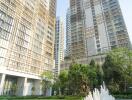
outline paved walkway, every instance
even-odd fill
[[[132,99],[115,99],[118,100],[132,100]]]

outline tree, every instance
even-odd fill
[[[98,63],[97,65],[93,59],[92,59],[90,63],[89,71],[89,75],[88,76],[90,80],[90,86],[92,90],[95,88],[99,88],[99,87],[103,82],[103,74],[102,65],[101,67]]]
[[[68,75],[69,85],[69,93],[73,95],[85,95],[86,96],[89,92],[89,86],[88,71],[88,67],[85,65],[77,64],[73,64],[70,68]]]
[[[91,89],[92,90],[97,87],[98,83],[97,78],[97,71],[95,65],[92,65],[93,66],[95,67],[91,67],[91,65],[89,66],[88,67],[88,75],[87,75],[90,81],[90,84],[89,85]]]
[[[55,82],[53,86],[53,88],[57,93],[58,95],[59,93],[60,90],[61,92],[61,94],[64,95],[76,95],[85,96],[89,93],[90,89],[93,90],[95,88],[99,88],[99,87],[103,82],[103,72],[102,67],[97,64],[97,66],[94,61],[95,60],[90,61],[92,62],[91,65],[87,65],[79,64],[75,63],[75,62],[71,64],[69,71],[62,71],[59,76],[57,80]]]
[[[46,95],[46,91],[50,88],[52,87],[52,82],[53,76],[53,72],[49,71],[45,71],[41,74],[42,82],[41,81],[42,86],[43,94]]]
[[[66,71],[62,71],[59,76],[60,86],[60,90],[62,95],[66,94],[64,93],[68,87],[67,88],[68,82],[68,71],[64,70]]]
[[[53,78],[53,72],[51,71],[45,70],[47,71],[44,71],[41,75],[42,78],[47,78],[45,79],[52,80]]]
[[[132,76],[132,61],[131,63],[132,59],[132,51],[128,49],[124,48],[120,48],[113,50],[107,54],[107,58],[106,56],[105,61],[103,65],[104,77],[104,79],[108,87],[111,86],[109,87],[114,86],[111,84],[117,84],[116,86],[118,87],[119,85],[119,89],[118,91],[123,91],[125,92],[127,87],[127,83],[129,83],[132,79],[131,74]],[[117,89],[118,88],[110,88],[112,89],[116,89],[117,92]],[[115,90],[111,90],[112,92],[114,91],[115,93]]]
[[[95,67],[96,65],[94,60],[92,59],[90,63],[91,68],[92,67]]]
[[[67,94],[68,84],[68,71],[66,70],[62,71],[61,70],[59,77],[58,75],[58,79],[56,79],[54,84],[53,87],[53,91],[56,92],[56,95],[59,95],[57,94],[62,95],[67,95],[68,93]]]
[[[55,81],[52,87],[53,91],[52,92],[53,95],[57,95],[61,94],[59,89],[60,87],[60,82],[59,78],[54,80]]]
[[[48,89],[52,87],[52,83],[48,80],[44,80],[40,83],[42,84],[43,95],[46,96],[46,93]]]
[[[104,73],[103,72],[102,65],[101,67],[98,63],[96,66],[97,79],[98,83],[97,81],[97,87],[98,87],[103,84],[103,79]]]

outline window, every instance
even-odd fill
[[[5,57],[6,53],[7,50],[3,48],[0,48],[0,55],[1,57]]]
[[[0,34],[0,38],[5,39],[3,40],[8,40],[9,38],[9,33],[6,31],[2,30]]]
[[[4,65],[3,64],[5,60],[4,58],[0,57],[0,65]]]
[[[13,20],[13,18],[9,16],[6,16],[6,22],[10,24],[12,24]]]

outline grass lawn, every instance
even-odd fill
[[[32,96],[18,97],[14,97],[6,96],[2,96],[1,95],[0,100],[82,100],[82,98],[81,97],[73,96],[53,96],[49,97],[37,96]]]
[[[68,98],[70,99],[0,99],[1,100],[83,100],[81,99],[72,99]]]
[[[68,99],[0,99],[0,100],[68,100]],[[70,99],[69,99],[70,100]],[[75,99],[74,100],[75,100]]]

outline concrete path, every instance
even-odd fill
[[[132,100],[132,99],[115,99],[118,100]]]

